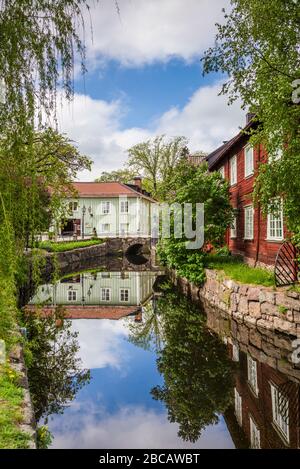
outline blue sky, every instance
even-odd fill
[[[79,332],[80,349],[79,354],[85,368],[91,368],[91,382],[80,390],[75,399],[63,414],[50,416],[49,427],[54,436],[53,447],[58,448],[214,448],[234,448],[232,440],[222,416],[217,425],[210,425],[204,429],[200,438],[195,444],[183,441],[178,435],[178,425],[168,421],[166,408],[162,402],[153,400],[150,392],[153,387],[163,383],[162,377],[157,370],[155,353],[141,349],[128,342],[128,329],[124,320],[113,321],[101,320],[73,320],[73,329]]]
[[[91,157],[94,163],[92,172],[79,174],[79,180],[92,180],[103,171],[120,168],[126,161],[126,150],[135,144],[164,133],[168,139],[181,134],[188,138],[191,150],[211,151],[223,141],[229,139],[244,123],[244,114],[238,102],[229,108],[224,97],[218,96],[224,77],[214,74],[203,77],[200,59],[206,49],[213,45],[216,31],[215,23],[223,21],[222,7],[229,8],[229,0],[119,0],[120,16],[116,13],[114,0],[103,0],[92,7],[90,16],[86,16],[85,40],[88,72],[84,80],[76,68],[75,75],[75,101],[69,106],[62,97],[62,108],[59,115],[60,129],[76,141],[81,151]],[[92,35],[89,26],[90,18],[92,25]]]

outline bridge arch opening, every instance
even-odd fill
[[[133,264],[138,265],[142,265],[148,262],[149,259],[145,256],[144,251],[144,245],[141,243],[137,243],[130,245],[126,251],[125,255],[128,261]]]

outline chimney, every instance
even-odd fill
[[[135,178],[134,176],[134,184],[137,188],[141,190],[142,188],[142,178],[140,176],[136,176]]]
[[[255,117],[255,113],[248,112],[246,115],[246,124],[249,124],[251,120]]]

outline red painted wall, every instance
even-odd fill
[[[233,207],[238,209],[237,224],[237,238],[230,238],[230,230],[228,229],[226,236],[226,242],[233,254],[240,254],[248,258],[254,262],[257,261],[269,265],[273,265],[279,248],[282,241],[271,241],[267,240],[267,219],[261,212],[260,207],[254,207],[254,235],[253,240],[244,240],[244,207],[253,204],[252,199],[254,181],[260,162],[265,162],[267,158],[266,151],[260,146],[254,150],[254,175],[245,178],[245,167],[244,148],[247,143],[247,136],[242,142],[241,142],[229,153],[223,157],[223,158],[213,170],[219,170],[223,165],[225,169],[225,179],[230,180],[230,169],[229,160],[233,155],[237,155],[237,184],[230,187],[230,195]],[[286,230],[284,227],[284,235],[286,235]]]

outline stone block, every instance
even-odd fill
[[[248,300],[246,296],[244,296],[240,295],[239,303],[238,306],[238,310],[240,314],[247,315],[248,313]]]
[[[288,334],[292,334],[295,335],[296,333],[296,324],[294,324],[284,319],[278,318],[279,317],[274,317],[274,329]]]
[[[261,318],[261,305],[259,302],[255,301],[249,301],[248,303],[248,307],[249,315],[255,318]]]
[[[266,302],[261,304],[261,313],[270,316],[276,316],[279,314],[278,307],[278,306]]]

